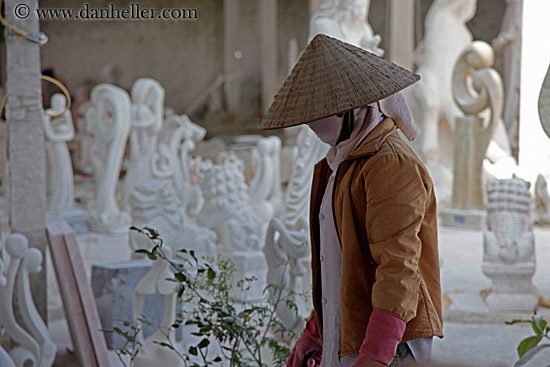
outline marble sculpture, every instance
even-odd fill
[[[131,94],[132,101],[131,110],[131,128],[129,140],[130,148],[130,160],[124,183],[124,188],[123,203],[126,205],[133,186],[152,177],[151,171],[152,167],[151,157],[153,156],[157,143],[157,137],[162,128],[163,118],[164,97],[165,93],[164,88],[156,80],[149,78],[140,78],[135,81],[132,87]]]
[[[29,275],[40,272],[43,258],[41,252],[35,248],[29,248],[27,238],[23,234],[13,233],[6,239],[6,250],[11,259],[4,277],[4,263],[0,259],[0,324],[4,328],[4,332],[13,340],[14,346],[6,353],[0,346],[0,365],[8,367],[13,366],[22,367],[27,366],[52,367],[55,357],[57,348],[51,337],[48,329],[35,307],[30,288]],[[21,317],[16,318],[16,314]]]
[[[483,262],[482,269],[484,274],[491,279],[492,283],[491,291],[486,300],[491,311],[507,312],[518,311],[531,312],[538,301],[537,292],[531,281],[535,272],[535,247],[530,208],[531,202],[528,182],[515,177],[511,179],[499,180],[491,180],[487,187],[488,197],[487,212],[487,229],[484,233],[483,250]]]
[[[90,151],[90,156],[94,169],[94,178],[97,186],[95,200],[90,210],[89,224],[92,229],[100,232],[113,233],[122,233],[127,231],[131,221],[130,213],[120,210],[116,200],[116,190],[123,157],[130,128],[130,100],[128,94],[120,88],[107,84],[100,84],[91,91],[91,104],[86,114],[87,121],[93,128],[94,141]]]

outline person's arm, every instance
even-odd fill
[[[392,362],[397,346],[401,340],[408,321],[416,316],[420,283],[418,264],[422,246],[419,234],[428,198],[428,188],[422,177],[421,170],[425,169],[422,165],[411,157],[389,154],[379,159],[370,170],[365,181],[367,202],[366,209],[366,225],[371,254],[377,264],[376,277],[372,291],[373,312],[370,317],[360,355],[355,367],[387,366]]]
[[[306,322],[306,326],[301,337],[297,341],[291,352],[287,361],[287,367],[302,367],[306,358],[309,358],[316,363],[308,363],[308,366],[320,366],[321,362],[322,345],[319,331],[317,327],[315,311],[313,311],[310,317]]]

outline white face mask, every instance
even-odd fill
[[[331,116],[327,117],[311,122],[307,124],[319,138],[322,141],[332,146],[335,146],[337,142],[341,132],[343,123],[343,116],[339,118],[336,114]]]

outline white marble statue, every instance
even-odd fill
[[[29,248],[27,239],[23,234],[14,233],[9,236],[6,242],[6,249],[11,258],[6,277],[0,280],[0,323],[9,337],[15,342],[15,346],[9,350],[9,355],[15,366],[20,367],[28,366],[51,367],[54,361],[57,347],[53,341],[45,324],[35,307],[30,289],[29,274],[40,271],[42,260],[42,254],[38,249]],[[19,314],[22,320],[22,326],[14,315]],[[0,276],[2,275],[3,265],[0,260]],[[0,352],[0,363],[3,358]]]
[[[200,126],[192,122],[187,115],[177,115],[173,114],[166,119],[158,140],[157,148],[152,161],[152,171],[153,177],[162,178],[171,178],[174,183],[176,191],[185,210],[185,216],[194,217],[200,210],[202,203],[202,196],[196,182],[192,182],[193,168],[201,158],[195,159],[191,157],[191,153],[196,147],[197,143],[201,142],[206,135],[206,130]]]
[[[416,73],[421,74],[421,80],[403,92],[420,130],[420,135],[412,145],[428,167],[432,176],[439,201],[448,204],[451,195],[452,177],[451,163],[452,159],[452,150],[440,148],[453,146],[454,119],[462,114],[453,102],[451,93],[452,87],[452,77],[455,64],[463,50],[471,43],[473,37],[466,24],[475,14],[477,6],[477,0],[434,0],[429,9],[425,19],[425,25],[424,37],[415,52]]]
[[[543,225],[547,226],[550,225],[550,194],[548,190],[547,180],[545,179],[543,175],[539,174],[536,180],[534,191],[534,223],[539,225]]]
[[[280,171],[281,138],[275,136],[271,136],[260,140],[252,152],[252,160],[256,166],[255,174],[250,184],[250,204],[253,209],[258,215],[262,221],[267,222],[277,215],[281,207],[282,201]]]
[[[204,204],[201,211],[197,217],[197,223],[215,231],[218,237],[218,251],[223,257],[230,258],[236,265],[235,282],[253,276],[258,279],[247,294],[238,291],[238,287],[234,286],[230,297],[238,301],[259,301],[263,299],[263,290],[266,284],[266,261],[261,249],[264,239],[264,224],[250,206],[250,197],[244,176],[244,163],[232,153],[223,153],[219,155],[216,165],[209,160],[200,163],[197,169],[197,177],[204,199]]]
[[[483,165],[489,145],[500,119],[503,108],[503,92],[502,81],[499,74],[492,67],[494,60],[494,52],[488,44],[482,41],[474,41],[462,53],[457,61],[453,76],[453,96],[456,103],[466,116],[456,118],[455,135],[453,197],[453,207],[463,209],[483,209],[484,205],[483,194],[483,183],[482,179]],[[479,114],[488,109],[490,113],[487,121]]]
[[[505,88],[505,104],[503,116],[504,123],[510,139],[511,146],[514,151],[518,150],[519,118],[520,84],[521,54],[522,30],[522,16],[523,0],[506,0],[507,4],[499,35],[492,41],[492,45],[496,53],[502,53],[504,64],[503,76]]]
[[[129,205],[132,215],[132,225],[138,227],[146,226],[156,229],[161,235],[166,246],[175,254],[181,249],[194,250],[197,256],[216,256],[216,233],[210,229],[196,225],[193,218],[186,216],[182,204],[175,191],[173,182],[169,179],[152,179],[141,182],[134,187],[129,199]],[[150,249],[152,243],[147,237],[135,231],[129,231],[129,243],[132,250],[145,249]],[[140,258],[134,252],[132,258]]]
[[[56,117],[50,116],[61,113],[66,107],[66,99],[64,95],[60,94],[53,94],[51,101],[50,106],[42,117],[42,121],[46,142],[46,153],[48,164],[48,210],[56,212],[72,226],[76,233],[82,233],[87,231],[86,223],[87,219],[86,213],[81,210],[74,208],[74,196],[73,167],[70,154],[66,144],[75,137],[74,127],[71,112],[67,110],[62,116]]]
[[[161,130],[163,122],[164,88],[156,80],[149,78],[141,78],[136,80],[132,87],[131,94],[132,99],[131,114],[131,128],[129,141],[130,147],[130,158],[128,170],[124,181],[123,200],[124,205],[126,205],[133,186],[144,180],[151,178],[152,158],[156,149],[157,137]]]
[[[133,309],[134,321],[143,315],[143,309],[145,297],[150,295],[161,294],[164,298],[164,308],[161,322],[156,332],[144,340],[143,333],[139,333],[136,338],[137,342],[141,343],[142,347],[136,356],[134,362],[134,367],[146,367],[157,366],[176,367],[180,366],[181,362],[177,353],[170,349],[155,342],[166,342],[168,330],[176,320],[176,295],[174,283],[167,280],[173,278],[169,262],[159,260],[153,262],[151,269],[138,283],[134,292],[133,303]],[[169,248],[164,249],[166,256],[171,257],[171,252]],[[173,341],[175,335],[170,335]]]
[[[127,92],[117,87],[107,84],[100,84],[91,91],[91,105],[87,112],[88,123],[93,127],[94,142],[90,150],[90,155],[94,169],[94,176],[97,187],[95,201],[89,213],[89,224],[92,229],[100,232],[113,233],[122,233],[128,231],[131,221],[129,213],[120,210],[116,200],[116,190],[122,161],[130,128],[130,100]]]
[[[322,33],[354,45],[365,49],[382,57],[385,52],[378,47],[381,40],[380,35],[375,35],[368,21],[368,16],[370,5],[370,0],[324,0],[310,21],[310,26],[309,39],[311,40],[317,34]]]
[[[270,222],[266,234],[266,243],[263,249],[269,268],[267,276],[268,284],[273,284],[284,288],[283,296],[287,296],[288,292],[292,291],[298,295],[311,289],[311,279],[309,259],[310,248],[308,243],[309,239],[309,232],[288,230],[282,222],[278,218],[273,218]],[[294,301],[299,310],[290,309],[284,302],[280,304],[277,309],[277,314],[285,326],[297,334],[301,333],[305,325],[305,321],[311,310],[300,296],[295,296]],[[270,287],[270,291],[273,295],[274,289]]]
[[[249,205],[250,201],[249,189],[245,182],[244,173],[244,163],[232,153],[226,154],[222,153],[215,164],[208,160],[203,162],[199,165],[197,173],[199,185],[204,198],[204,204],[197,218],[198,223],[217,232],[220,245],[226,250],[239,251],[259,251],[263,237],[262,223]]]
[[[42,123],[44,130],[46,141],[46,152],[49,165],[48,179],[50,195],[48,199],[48,209],[51,211],[57,211],[72,210],[74,199],[73,178],[73,170],[70,155],[66,143],[74,138],[75,133],[70,111],[66,111],[62,116],[52,118],[49,116],[60,113],[66,108],[66,99],[64,95],[60,94],[53,94],[49,108],[42,117]]]
[[[16,367],[14,362],[13,360],[7,351],[0,345],[0,366],[9,367]],[[2,288],[6,287],[7,283],[7,280],[4,273],[5,269],[5,267],[4,263],[1,258],[0,261],[0,294]]]
[[[487,229],[484,233],[482,270],[485,275],[491,279],[492,283],[491,291],[486,300],[491,311],[518,311],[531,312],[538,301],[537,292],[532,283],[532,279],[535,272],[535,247],[530,208],[531,201],[528,182],[517,178],[502,180],[491,180],[487,187],[488,196],[487,213]]]

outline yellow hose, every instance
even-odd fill
[[[62,112],[55,114],[51,114],[44,112],[44,114],[52,118],[59,117],[66,113],[70,109],[71,103],[71,98],[69,92],[65,86],[58,80],[51,77],[45,75],[41,75],[41,79],[52,83],[61,89],[66,98],[67,103],[65,108]],[[3,98],[0,104],[0,115],[4,109],[7,100],[8,94],[6,93]]]
[[[6,20],[4,18],[1,11],[0,12],[0,23],[5,27],[16,33],[21,36],[28,39],[29,35],[28,33],[17,28],[8,24]],[[1,9],[4,0],[0,0],[0,7]]]

